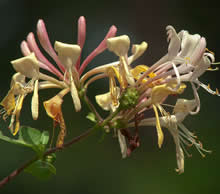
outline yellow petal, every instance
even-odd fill
[[[47,113],[54,121],[55,122],[59,123],[60,127],[60,133],[59,133],[56,145],[58,147],[62,147],[62,146],[64,142],[64,138],[66,134],[66,128],[65,123],[62,112],[61,107],[63,100],[59,95],[57,95],[55,96],[49,100],[44,102],[44,106]]]
[[[127,86],[127,82],[125,76],[123,76],[123,74],[120,69],[117,68],[112,66],[111,68],[110,66],[107,70],[107,74],[112,77],[115,76],[117,79],[121,87],[121,88],[125,89]]]
[[[10,115],[11,113],[15,108],[15,99],[13,91],[13,89],[10,89],[8,93],[5,97],[0,104],[1,105],[3,106],[7,113],[7,115]]]
[[[119,102],[118,101],[117,96],[118,96],[117,92],[115,79],[114,77],[115,73],[114,75],[115,72],[113,68],[109,68],[107,71],[107,72],[109,76],[109,84],[110,92],[114,107],[115,106],[117,106]]]
[[[14,129],[13,133],[14,137],[18,132],[20,127],[20,122],[21,121],[17,120],[15,125],[15,129]]]
[[[174,88],[178,85],[175,83],[167,83],[169,84],[164,84],[153,87],[151,95],[152,103],[154,104],[159,103],[167,97],[168,95],[173,94],[181,94],[184,90],[186,87],[186,85],[182,83],[179,88],[175,91]]]
[[[149,68],[148,66],[144,65],[139,65],[137,66],[131,70],[131,72],[134,78],[137,80],[141,77],[142,73],[146,72]],[[149,78],[152,78],[156,76],[156,74],[152,72],[147,75]],[[143,83],[147,81],[147,79],[143,79],[142,82]]]
[[[44,104],[44,107],[49,117],[50,117],[57,122],[59,122],[60,118],[59,118],[62,113],[61,107],[63,100],[60,96],[57,95],[55,96],[47,101],[46,101],[42,104]]]
[[[13,114],[15,114],[16,118],[15,130],[14,128],[13,130],[13,121],[10,125],[12,126],[10,127],[13,132],[13,135],[16,135],[19,130],[20,126],[20,121],[19,121],[21,109],[22,109],[24,98],[26,96],[22,95],[19,95],[15,110]]]
[[[158,138],[158,144],[159,148],[161,148],[163,141],[164,137],[160,124],[159,116],[158,113],[157,108],[154,104],[153,106],[154,112],[155,112],[156,122],[156,126]]]

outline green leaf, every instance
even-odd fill
[[[19,130],[19,137],[18,139],[25,142],[26,143],[32,145],[39,145],[41,142],[41,138],[42,134],[41,131],[38,130],[30,127],[24,126],[22,126]]]
[[[48,144],[49,138],[49,132],[47,131],[43,131],[41,135],[41,139],[40,140],[41,144],[46,145]]]
[[[52,175],[56,175],[56,169],[54,165],[47,161],[41,160],[39,160],[35,162],[31,165],[25,169],[25,172],[29,173],[41,180],[45,180],[49,179]]]
[[[17,139],[26,143],[24,144],[32,148],[38,155],[43,156],[43,154],[45,150],[47,144],[49,140],[49,133],[47,131],[43,131],[41,134],[41,131],[37,129],[25,126],[22,126],[19,130],[19,139]]]
[[[31,145],[25,143],[24,141],[16,139],[11,138],[7,136],[4,136],[2,132],[0,130],[0,139],[5,141],[11,143],[19,145],[28,146],[26,147],[31,147]]]
[[[6,141],[10,143],[14,143],[14,139],[8,137],[3,135],[2,131],[0,131],[0,139]]]
[[[96,119],[96,117],[94,113],[90,112],[89,112],[87,116],[86,117],[86,118],[95,123],[97,122]]]
[[[1,139],[10,143],[21,145],[32,148],[38,155],[42,156],[48,143],[49,139],[49,133],[50,132],[46,131],[41,132],[40,130],[33,128],[25,126],[21,126],[19,130],[19,135],[18,139],[14,139],[3,135],[3,134],[0,130],[0,139]]]

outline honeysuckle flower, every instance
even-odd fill
[[[1,114],[3,114],[3,118],[4,120],[7,119],[8,116],[11,116],[11,120],[10,123],[9,128],[13,134],[14,135],[16,135],[19,129],[20,125],[19,116],[20,118],[20,113],[23,103],[23,101],[26,95],[33,90],[33,85],[29,83],[27,85],[25,82],[25,76],[19,73],[17,73],[12,77],[11,86],[11,87],[8,93],[5,97],[1,102],[1,104],[3,107],[3,111],[1,111]],[[16,120],[15,124],[14,125],[15,118]]]
[[[95,96],[96,101],[99,106],[103,108],[103,110],[115,112],[114,111],[118,108],[119,104],[120,103],[114,104],[114,103],[112,99],[112,97],[111,92],[107,92],[109,93],[100,94]],[[117,99],[116,100],[120,99],[119,98],[120,90],[121,89],[117,87],[114,89],[118,90],[115,92],[119,95],[116,96]]]
[[[86,24],[85,19],[83,16],[78,19],[78,45],[68,44],[57,41],[56,40],[54,48],[53,48],[49,39],[45,24],[44,24],[43,20],[39,20],[37,24],[37,36],[42,47],[52,58],[57,63],[54,66],[42,53],[37,44],[33,32],[29,33],[27,37],[27,41],[22,41],[21,46],[21,50],[24,56],[11,62],[15,70],[22,76],[24,82],[26,76],[30,81],[26,84],[20,82],[21,88],[20,92],[14,90],[15,87],[11,87],[10,91],[1,104],[4,108],[7,114],[8,115],[12,115],[11,122],[9,126],[12,130],[14,135],[16,134],[19,128],[19,118],[24,98],[27,94],[33,92],[31,107],[33,119],[37,120],[38,116],[39,97],[38,94],[38,89],[59,88],[64,89],[69,88],[73,101],[76,112],[81,109],[81,105],[78,92],[81,88],[80,77],[83,71],[93,58],[103,52],[107,47],[106,40],[116,35],[117,27],[112,26],[104,39],[94,51],[85,59],[81,65],[80,64],[81,51],[84,45],[86,33]],[[48,71],[54,75],[53,77],[39,71],[42,69]],[[16,126],[14,131],[13,125],[16,116]],[[15,101],[14,95],[18,96]],[[4,114],[4,118],[7,118],[6,114]],[[29,89],[27,91],[27,84]],[[4,110],[1,114],[5,113]]]
[[[51,58],[54,62],[50,62],[38,46],[33,32],[29,33],[26,39],[20,45],[24,57],[11,61],[12,65],[16,72],[12,78],[10,89],[8,93],[0,104],[3,108],[0,112],[4,120],[9,116],[11,117],[9,128],[14,136],[17,134],[20,127],[20,123],[19,119],[24,99],[29,93],[33,93],[31,103],[31,108],[32,116],[34,120],[38,119],[39,110],[39,97],[38,90],[43,89],[57,88],[61,90],[53,97],[43,102],[44,107],[48,116],[53,119],[53,129],[58,124],[60,129],[55,148],[50,149],[52,150],[62,149],[64,145],[64,139],[67,131],[62,109],[63,100],[64,96],[70,93],[73,101],[74,108],[76,112],[80,111],[82,107],[81,100],[83,99],[85,103],[91,111],[86,117],[95,123],[94,129],[101,129],[107,132],[112,132],[117,136],[119,144],[121,150],[122,158],[129,156],[134,150],[140,146],[139,126],[154,126],[156,129],[158,141],[157,143],[160,149],[164,140],[163,128],[167,128],[173,137],[176,147],[177,170],[180,174],[184,172],[184,152],[189,155],[185,148],[185,145],[189,146],[194,145],[203,157],[203,152],[211,152],[202,148],[202,144],[197,139],[182,123],[186,116],[199,113],[200,107],[200,101],[197,89],[201,86],[210,93],[220,96],[218,90],[212,91],[209,85],[204,84],[199,81],[199,77],[207,70],[215,71],[211,67],[215,60],[213,52],[209,51],[206,47],[206,39],[197,34],[193,35],[187,31],[183,30],[178,33],[171,25],[166,27],[167,32],[168,50],[167,54],[150,67],[144,64],[132,66],[134,61],[140,57],[144,53],[148,46],[144,41],[140,44],[133,44],[131,51],[131,55],[129,57],[130,41],[129,36],[125,35],[115,37],[117,28],[112,26],[102,42],[87,56],[85,60],[81,62],[82,51],[85,43],[86,35],[86,22],[83,16],[78,19],[78,33],[77,44],[72,44],[55,41],[54,46],[51,45],[44,21],[40,19],[37,24],[37,36],[40,44],[43,49]],[[96,103],[104,110],[109,112],[109,115],[105,118],[99,114],[95,107],[90,101],[87,95],[87,90],[90,84],[103,78],[107,78],[109,82],[107,93],[101,94],[98,93],[95,97]],[[83,74],[85,69],[92,59],[101,53],[107,49],[118,57],[117,61],[101,65]],[[185,82],[190,82],[194,96],[194,100],[190,100],[182,99],[178,97],[175,106],[169,104],[165,104],[165,100],[171,95],[178,96],[182,94],[186,87]],[[145,118],[146,113],[154,113],[153,118]],[[172,112],[167,110],[166,106],[174,107]],[[85,137],[84,134],[78,138]],[[75,138],[70,144],[74,141],[79,139]]]
[[[147,43],[143,42],[140,44],[133,45],[132,50],[132,56],[127,57],[128,48],[129,50],[130,41],[127,36],[123,35],[118,37],[108,39],[107,43],[110,51],[114,51],[120,60],[109,64],[103,65],[93,69],[85,74],[81,79],[81,83],[84,83],[93,73],[99,74],[92,78],[85,84],[85,89],[92,82],[100,78],[107,77],[109,78],[109,88],[110,92],[107,92],[106,95],[102,94],[103,95],[98,95],[98,99],[105,96],[108,101],[104,100],[107,107],[111,104],[112,107],[119,107],[119,97],[122,93],[125,88],[129,85],[133,85],[135,79],[137,79],[140,74],[148,67],[143,65],[136,66],[133,70],[130,66],[130,64],[143,54],[147,47]],[[97,102],[104,110],[111,110],[108,108],[106,109],[106,107],[103,103]],[[117,89],[115,78],[118,80],[121,90]]]
[[[148,87],[148,84],[153,82],[161,78],[164,82],[174,81],[173,80],[177,81],[178,85],[176,89],[179,87],[181,82],[190,82],[192,85],[193,91],[197,104],[197,108],[195,112],[191,112],[191,114],[195,114],[199,112],[200,108],[200,102],[198,92],[197,93],[198,88],[195,87],[194,84],[195,83],[204,88],[208,91],[213,94],[219,95],[217,91],[215,92],[208,87],[201,83],[198,79],[206,70],[210,69],[211,64],[214,63],[214,54],[206,49],[206,42],[205,38],[197,34],[193,35],[189,34],[187,31],[183,30],[177,34],[175,30],[172,26],[167,26],[167,31],[169,44],[168,49],[168,53],[146,71],[137,82],[136,84],[140,84],[143,79],[150,73],[154,73],[157,75],[150,79],[149,78],[145,85],[141,85],[140,88]]]
[[[109,50],[113,52],[118,56],[120,60],[119,69],[119,76],[121,77],[120,80],[122,80],[122,87],[123,89],[127,87],[128,83],[130,85],[134,85],[134,79],[129,70],[127,55],[130,45],[130,40],[128,36],[124,35],[121,36],[110,38],[107,40],[107,45]]]
[[[160,103],[164,102],[162,101],[168,97],[168,95],[175,94],[181,94],[184,90],[186,87],[186,85],[185,84],[181,84],[181,85],[176,92],[172,89],[176,87],[176,84],[170,83],[166,84],[165,84],[157,86],[154,87],[151,92],[151,97],[146,101],[146,105],[144,102],[142,106],[153,106],[153,109],[155,113],[156,121],[156,126],[158,138],[158,143],[159,149],[162,145],[163,141],[164,138],[162,130],[160,125],[160,121],[158,112],[157,108],[159,109],[160,113],[164,116],[168,116],[167,112],[164,110],[160,104]]]
[[[38,62],[34,54],[35,53],[33,53],[28,56],[15,60],[11,62],[15,70],[25,76],[29,78],[32,78],[31,82],[33,83],[33,87],[34,89],[32,99],[32,107],[31,105],[32,111],[32,116],[35,121],[38,117],[38,83],[39,77],[40,75]]]
[[[189,156],[190,156],[186,150],[184,146],[185,145],[189,146],[194,145],[203,157],[206,156],[201,152],[211,152],[203,148],[201,143],[196,141],[196,136],[185,127],[182,123],[186,117],[186,116],[190,114],[190,112],[194,110],[196,106],[197,105],[195,100],[178,99],[175,106],[174,107],[173,112],[174,113],[159,117],[160,125],[165,128],[167,128],[173,137],[174,141],[176,145],[176,153],[177,163],[178,169],[176,169],[177,172],[182,173],[184,172],[184,152]],[[157,121],[156,117],[152,118],[147,118],[140,121],[139,126],[155,126]],[[128,124],[128,127],[134,127],[136,123],[132,122]]]
[[[66,127],[62,112],[62,108],[61,108],[63,101],[63,96],[67,93],[69,92],[69,88],[67,88],[63,90],[58,94],[50,99],[46,101],[44,101],[44,106],[46,111],[48,115],[48,116],[52,118],[54,122],[54,128],[56,123],[59,123],[60,127],[60,131],[58,137],[56,145],[58,147],[62,147],[64,140],[64,138],[66,134]]]
[[[60,60],[66,69],[66,72],[64,72],[69,74],[70,83],[71,95],[75,106],[75,110],[78,112],[81,108],[81,105],[76,86],[76,84],[77,84],[79,88],[79,76],[77,70],[75,66],[78,59],[80,55],[81,51],[81,50],[80,46],[76,45],[65,44],[57,41],[55,43],[55,49],[58,53],[58,56]],[[71,72],[74,72],[75,77],[75,81],[73,78],[73,73]]]

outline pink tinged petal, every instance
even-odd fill
[[[29,47],[28,48],[28,43],[26,41],[22,41],[21,45],[20,46],[22,53],[24,56],[27,56],[31,54],[31,51]],[[49,71],[52,72],[49,68],[48,66],[43,63],[39,61],[39,64],[41,68]]]
[[[41,45],[45,50],[54,60],[55,61],[62,72],[65,72],[65,68],[58,58],[58,57],[52,46],[50,41],[48,35],[44,21],[41,19],[40,19],[37,24],[37,34]]]
[[[180,39],[177,34],[175,30],[172,26],[171,27],[170,25],[166,27],[168,37],[167,38],[167,39],[169,43],[168,52],[169,58],[171,58],[171,59],[176,56],[177,56],[178,53],[180,49],[181,43]]]
[[[92,59],[104,51],[107,47],[107,39],[115,36],[117,31],[117,29],[113,24],[109,30],[103,41],[102,41],[96,49],[94,49],[92,53],[85,59],[80,68],[79,72],[80,76],[84,70],[89,63],[90,63]]]
[[[39,61],[43,63],[40,63],[41,66],[42,64],[41,68],[48,70],[59,77],[62,78],[63,76],[51,63],[47,60],[41,52],[38,46],[37,45],[35,38],[33,33],[32,32],[28,34],[27,38],[27,42],[29,47],[32,52],[34,52]],[[48,67],[46,68],[45,69],[45,64]]]
[[[22,41],[20,47],[23,55],[26,56],[31,54],[31,51],[29,47],[28,46],[27,42],[26,41]]]
[[[81,16],[78,21],[78,38],[77,43],[80,47],[82,51],[85,42],[86,36],[86,21],[84,16]],[[81,53],[80,56],[76,64],[76,67],[78,71],[80,67],[80,65]]]
[[[192,54],[191,58],[191,62],[193,65],[198,62],[199,62],[201,58],[202,58],[205,51],[206,45],[206,41],[204,37],[202,37],[199,41],[199,42],[194,51]]]

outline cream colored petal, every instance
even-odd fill
[[[39,64],[37,59],[34,54],[33,52],[32,54],[21,58],[10,62],[12,63],[14,69],[18,72],[19,72],[25,76],[29,78],[37,78],[39,75]]]
[[[111,108],[111,106],[110,106],[112,102],[111,95],[111,94],[109,91],[108,93],[97,95],[95,97],[97,104],[103,109],[107,111],[109,111]]]
[[[148,46],[148,44],[144,41],[140,44],[136,44],[132,46],[132,53],[133,55],[128,58],[128,63],[130,64],[142,55],[143,55],[143,54],[147,48]]]
[[[112,100],[111,93],[109,92],[106,93],[98,95],[95,96],[96,101],[99,106],[103,109],[107,111],[112,110],[114,113],[114,111],[119,105],[119,102],[117,106],[117,107],[113,106],[113,102]],[[120,92],[120,88],[116,87],[118,95]]]
[[[39,86],[38,81],[37,79],[34,84],[34,90],[32,98],[31,107],[32,112],[32,116],[34,120],[37,120],[39,112],[39,103],[38,88],[38,84]]]
[[[127,154],[127,147],[126,140],[124,136],[124,135],[121,134],[120,130],[116,130],[118,131],[118,139],[121,151],[122,157],[122,158],[126,158]]]
[[[180,56],[183,57],[187,57],[191,56],[194,51],[194,50],[199,42],[199,41],[201,37],[199,34],[192,35],[187,32],[188,31],[183,31],[183,34],[181,44],[181,49]]]
[[[126,35],[121,35],[123,36],[119,36],[107,39],[107,46],[109,50],[113,52],[118,56],[125,56],[127,53],[129,49],[130,45],[130,40],[128,36]]]
[[[167,127],[169,131],[173,137],[176,147],[176,153],[177,167],[179,167],[175,170],[180,174],[184,172],[184,154],[180,144],[179,134],[178,132],[177,121],[175,122],[173,122],[172,125],[171,125]]]
[[[81,51],[81,49],[79,45],[69,44],[64,43],[57,41],[56,40],[54,48],[58,52],[58,56],[63,65],[68,69],[72,67],[72,65],[75,65],[80,55]]]
[[[76,112],[80,111],[81,109],[81,103],[79,98],[78,91],[75,85],[74,80],[73,80],[71,71],[69,72],[70,76],[70,88],[71,94],[73,101]]]
[[[121,61],[123,66],[126,79],[128,83],[132,86],[136,83],[135,82],[130,70],[128,65],[124,57],[121,57]]]
[[[175,29],[171,26],[170,25],[166,27],[168,37],[167,40],[169,41],[168,54],[169,59],[171,59],[176,56],[177,56],[178,52],[179,52],[181,43],[180,39],[177,34]]]
[[[182,112],[183,113],[188,113],[193,110],[196,106],[197,105],[195,100],[179,99],[178,99],[176,103],[173,111],[174,113],[178,113]]]

